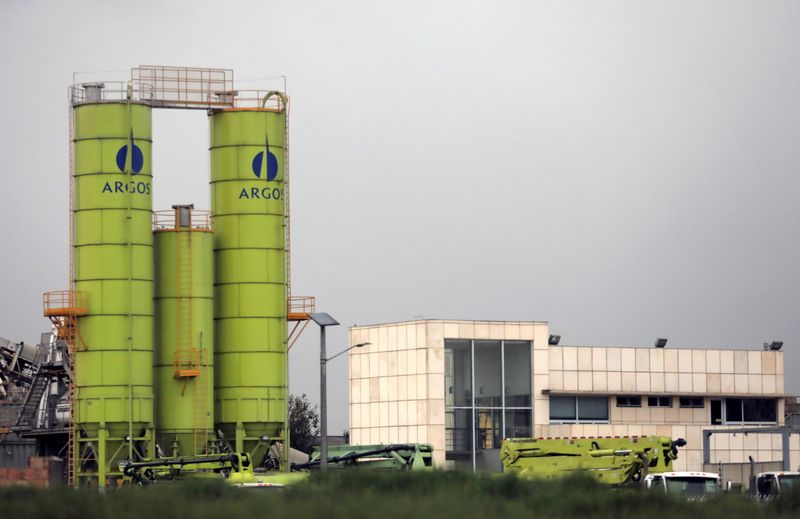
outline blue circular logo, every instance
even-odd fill
[[[252,162],[252,166],[253,172],[257,178],[261,178],[264,159],[263,158],[267,152],[266,177],[266,181],[273,181],[277,177],[278,171],[278,164],[276,156],[270,152],[266,151],[266,152],[260,152],[256,154]]]
[[[266,169],[265,180],[268,181],[272,181],[276,179],[278,174],[278,164],[277,157],[269,151],[268,135],[265,135],[265,150],[256,154],[253,159],[252,164],[252,171],[257,178],[262,178],[262,173]]]
[[[132,174],[138,174],[142,170],[144,162],[143,153],[140,147],[135,145],[133,132],[131,129],[129,144],[121,147],[118,151],[116,157],[116,163],[121,172],[126,172],[126,168],[128,159],[128,151],[132,150],[130,161],[130,170]]]

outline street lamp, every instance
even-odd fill
[[[310,317],[320,328],[320,434],[321,438],[320,447],[320,470],[324,472],[327,468],[328,453],[327,434],[327,381],[326,368],[327,362],[339,356],[356,347],[362,347],[371,343],[362,343],[354,345],[344,350],[329,358],[326,357],[326,327],[340,325],[333,317],[326,313],[320,313],[311,313]]]
[[[328,449],[327,438],[327,395],[326,364],[332,360],[355,348],[358,348],[372,344],[368,342],[360,343],[353,345],[338,353],[328,358],[324,358],[324,338],[322,339],[321,364],[321,433],[320,456],[320,468],[322,471],[327,470]],[[324,327],[322,329],[324,336]]]

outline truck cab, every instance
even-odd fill
[[[757,475],[755,485],[756,494],[759,499],[768,499],[773,498],[794,488],[800,488],[800,472],[787,472],[764,472]]]
[[[644,482],[645,488],[653,491],[667,493],[665,494],[683,496],[694,499],[701,499],[721,493],[722,489],[721,479],[719,475],[714,473],[700,472],[665,472],[657,474],[650,474],[646,476]]]

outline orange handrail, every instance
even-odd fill
[[[44,316],[71,315],[84,315],[88,312],[87,297],[86,292],[65,290],[54,291],[43,293]]]

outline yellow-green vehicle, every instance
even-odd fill
[[[507,439],[502,442],[500,456],[504,473],[514,473],[523,477],[550,479],[577,473],[584,473],[593,476],[598,482],[611,485],[620,485],[632,482],[639,482],[649,473],[672,472],[672,462],[677,459],[678,449],[687,443],[682,439],[674,440],[663,436],[628,437],[535,438]]]
[[[231,485],[243,487],[280,487],[305,480],[309,474],[272,471],[261,474],[254,471],[251,457],[245,453],[224,453],[198,456],[165,458],[128,463],[121,467],[126,482],[141,485],[162,481],[211,479],[220,479]]]

